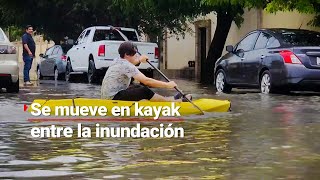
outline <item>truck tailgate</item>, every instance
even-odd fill
[[[156,55],[156,52],[158,47],[156,43],[152,43],[138,42],[134,42],[135,45],[136,43],[139,52],[142,54],[144,54],[148,56],[149,57],[149,61],[155,63],[159,62],[158,61],[158,57],[155,56],[158,56],[158,52]]]

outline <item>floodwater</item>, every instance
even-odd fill
[[[185,131],[185,138],[94,138],[31,138],[30,133],[31,127],[49,125],[50,123],[29,122],[30,115],[23,111],[23,104],[30,104],[35,98],[59,98],[86,97],[99,98],[100,86],[87,84],[58,82],[48,80],[44,80],[36,87],[23,87],[18,95],[4,93],[0,93],[0,179],[105,179],[245,179],[320,179],[320,94],[312,93],[294,93],[287,95],[263,95],[254,90],[236,90],[231,94],[216,94],[212,89],[187,80],[176,80],[185,93],[193,93],[195,99],[203,98],[229,99],[232,103],[232,113],[219,113],[200,116],[187,117],[185,121],[172,123],[176,127],[183,127]],[[101,126],[136,126],[133,122],[120,123],[112,122],[99,122]],[[76,127],[77,122],[51,122],[51,124],[72,126]],[[160,122],[141,123],[145,126],[159,126]],[[86,122],[85,125],[94,127],[95,122],[90,123]],[[174,91],[167,92],[159,91],[163,94],[174,94]]]

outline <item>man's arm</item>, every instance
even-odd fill
[[[173,88],[177,86],[176,83],[172,81],[168,82],[159,81],[145,76],[143,73],[140,72],[136,75],[132,77],[136,80],[137,80],[142,83],[148,86],[156,88]]]
[[[30,56],[32,56],[32,53],[27,44],[22,45],[24,46],[24,47],[27,51]]]

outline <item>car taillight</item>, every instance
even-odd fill
[[[62,55],[61,58],[62,61],[66,61],[67,60],[67,56],[66,55]]]
[[[100,45],[98,51],[98,56],[105,56],[105,45]]]
[[[0,54],[16,54],[16,48],[13,46],[0,46]]]
[[[155,55],[155,59],[159,59],[159,51],[158,47],[155,47],[155,54],[154,52]]]
[[[288,50],[285,50],[278,53],[283,57],[285,63],[294,64],[302,64],[299,58],[292,52]]]

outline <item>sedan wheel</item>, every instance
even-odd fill
[[[71,82],[71,77],[70,73],[72,72],[72,68],[70,63],[68,60],[66,68],[65,77],[66,82]]]
[[[39,80],[42,80],[43,79],[43,75],[42,77],[40,69],[38,66],[37,71],[37,76]]]
[[[231,86],[226,83],[226,79],[224,71],[220,69],[220,71],[219,69],[216,76],[215,85],[218,92],[230,93],[232,88]]]
[[[55,68],[54,73],[54,79],[55,81],[58,80],[59,74],[59,72],[57,68]]]
[[[260,84],[261,93],[265,94],[269,94],[271,89],[271,78],[269,72],[270,71],[265,71],[262,76]]]
[[[222,92],[224,88],[224,84],[225,86],[224,81],[224,75],[221,71],[220,73],[218,73],[216,80],[216,87],[218,92]]]

